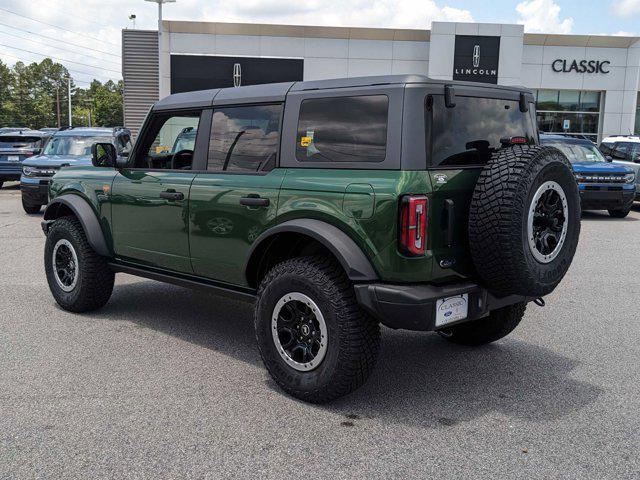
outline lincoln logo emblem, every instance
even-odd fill
[[[239,63],[235,63],[233,69],[233,79],[234,87],[240,87],[241,85],[242,77],[241,64]]]
[[[480,64],[480,47],[479,45],[475,45],[473,49],[473,66],[474,68],[478,68]]]

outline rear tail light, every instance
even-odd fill
[[[411,195],[402,197],[401,204],[399,242],[400,250],[405,254],[411,256],[425,255],[427,238],[428,200],[426,196],[422,195]]]

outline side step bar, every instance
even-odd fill
[[[256,292],[250,289],[235,288],[206,279],[199,277],[180,274],[174,274],[143,267],[130,265],[119,263],[109,263],[109,267],[116,273],[125,273],[140,277],[146,278],[189,288],[201,290],[227,297],[251,303],[255,302],[256,296]]]

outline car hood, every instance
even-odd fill
[[[601,173],[620,174],[633,173],[633,169],[622,165],[606,162],[577,162],[572,164],[573,172],[582,173]]]
[[[53,155],[41,155],[30,158],[22,163],[23,166],[38,167],[59,167],[63,165],[76,166],[83,166],[92,164],[91,156],[75,156]]]

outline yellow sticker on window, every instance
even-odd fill
[[[161,154],[170,152],[169,151],[169,147],[165,146],[156,146],[155,150],[156,152],[156,154]]]
[[[303,147],[309,147],[311,144],[313,140],[313,137],[307,136],[303,136],[305,137],[301,137],[300,144]]]

